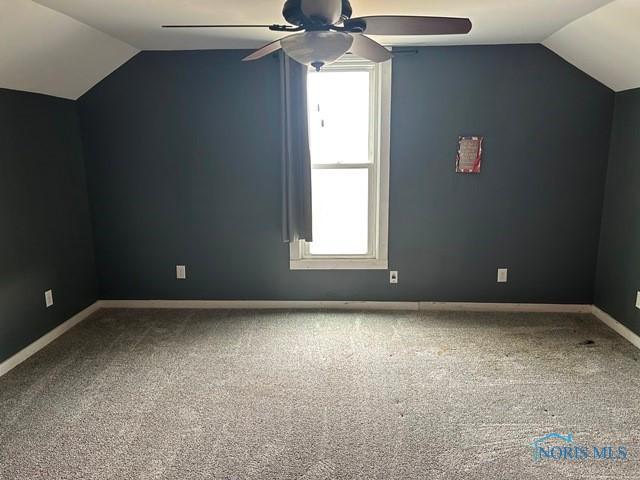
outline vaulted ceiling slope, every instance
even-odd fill
[[[0,87],[46,94],[71,99],[76,99],[98,82],[137,53],[138,49],[63,14],[29,0],[0,0]]]
[[[140,50],[255,48],[278,37],[267,29],[163,30],[159,26],[166,23],[282,23],[281,11],[283,0],[245,0],[238,2],[218,0],[0,0],[0,87],[44,93],[73,99],[77,98]],[[432,45],[542,43],[597,79],[617,91],[640,86],[640,59],[635,54],[640,46],[640,0],[406,0],[351,0],[355,15],[394,14],[469,16],[475,27],[469,36],[422,37],[380,37],[376,39],[388,45]]]
[[[617,92],[640,87],[640,0],[617,0],[573,22],[546,39],[543,44],[576,66]]]

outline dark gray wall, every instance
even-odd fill
[[[640,89],[617,93],[615,101],[615,111],[611,139],[611,144],[602,223],[595,299],[596,305],[640,335],[640,311],[635,306],[637,292],[640,288],[640,206]]]
[[[591,303],[614,94],[540,45],[503,46],[421,48],[417,55],[400,55],[395,59],[393,73],[390,224],[390,266],[400,271],[400,284],[390,287],[387,271],[289,272],[287,246],[280,241],[280,166],[279,67],[274,59],[242,64],[243,51],[142,52],[79,100],[94,221],[100,294],[104,298],[146,299],[336,299],[547,302]],[[459,134],[477,134],[487,136],[483,173],[476,176],[454,174],[454,160]],[[496,268],[510,267],[509,284],[496,285]],[[175,264],[187,264],[188,281],[175,281]]]
[[[4,360],[95,301],[97,297],[93,244],[80,132],[75,102],[47,96],[0,89],[0,218],[3,224],[0,239],[0,361]],[[44,291],[50,288],[54,290],[54,307],[45,309]]]

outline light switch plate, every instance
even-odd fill
[[[182,280],[186,279],[186,266],[182,265],[177,265],[176,268],[176,278],[178,279],[182,279]]]
[[[498,271],[497,278],[497,282],[500,283],[507,283],[508,279],[508,269],[506,268],[499,268]]]
[[[52,306],[54,302],[53,299],[53,294],[52,290],[47,290],[45,293],[45,299],[46,307],[48,308]]]
[[[640,309],[640,291],[638,291],[637,295],[636,304],[636,308]]]
[[[399,279],[398,276],[398,271],[390,271],[390,284],[398,284]]]

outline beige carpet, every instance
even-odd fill
[[[640,473],[640,352],[590,316],[555,314],[289,312],[225,311],[144,311],[107,310],[99,312],[0,380],[0,479],[278,479],[639,479]],[[573,436],[573,446],[627,448],[627,459],[534,459],[531,442],[551,432]]]

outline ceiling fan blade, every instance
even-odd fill
[[[250,61],[257,60],[266,56],[281,49],[281,42],[282,38],[269,43],[262,47],[246,57],[241,60],[244,61]]]
[[[268,28],[273,25],[212,25],[207,25],[189,24],[186,25],[162,25],[162,28],[172,29],[181,28]]]
[[[349,19],[344,22],[344,27],[349,31],[355,31],[362,28],[361,32],[370,35],[435,35],[458,34],[468,34],[472,27],[472,22],[467,18],[435,17],[407,16],[369,16]]]
[[[362,34],[354,33],[356,34],[351,34],[354,40],[352,45],[349,51],[353,54],[372,61],[376,63],[381,63],[391,59],[392,57],[391,52],[381,45],[373,40]]]

